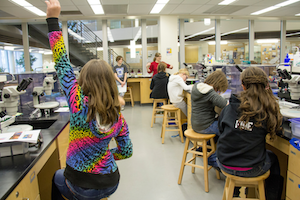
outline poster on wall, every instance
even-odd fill
[[[168,56],[172,56],[172,49],[171,48],[167,48],[166,51],[166,55]]]
[[[131,56],[130,52],[126,52],[126,62],[129,63],[140,63],[140,58],[139,51],[136,51],[136,55],[135,58],[131,58]]]
[[[158,51],[156,50],[148,50],[147,62],[149,63],[153,62],[155,55]]]

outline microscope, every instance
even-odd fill
[[[0,107],[2,110],[6,110],[7,115],[8,115],[12,116],[16,114],[18,110],[19,96],[25,93],[26,93],[26,89],[32,81],[31,77],[26,79],[23,79],[21,83],[17,86],[8,86],[3,88],[2,91],[2,101],[0,101]]]
[[[43,82],[43,86],[41,87],[34,87],[33,90],[32,94],[33,96],[33,104],[35,108],[42,109],[49,109],[57,107],[60,104],[57,102],[50,102],[40,103],[40,96],[43,96],[44,94],[49,95],[51,95],[52,91],[53,87],[54,89],[54,84],[57,80],[57,75],[50,76],[52,75],[48,75],[44,78]]]

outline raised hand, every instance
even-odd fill
[[[48,0],[44,2],[47,4],[47,18],[58,18],[60,14],[61,8],[60,4],[58,0]]]

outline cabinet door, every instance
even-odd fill
[[[66,156],[69,143],[69,133],[70,125],[69,123],[59,135],[56,140],[57,141],[57,145],[59,154],[59,158],[60,164],[61,169],[66,167]]]
[[[299,169],[300,163],[300,151],[299,151],[291,145],[290,146],[289,153],[289,157],[288,170],[290,171],[299,177],[300,177],[300,173]]]
[[[141,103],[153,103],[153,99],[150,98],[151,89],[150,88],[151,80],[153,79],[147,78],[142,78],[140,84],[140,89],[141,99]]]
[[[33,167],[30,171],[23,179],[19,184],[13,191],[6,200],[25,200],[23,199],[35,200],[39,194],[39,189],[38,185],[37,174],[35,168]]]
[[[288,172],[287,183],[286,192],[286,196],[293,200],[299,199],[300,193],[300,177],[297,176],[289,171]]]

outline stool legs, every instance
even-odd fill
[[[261,200],[265,200],[265,194],[264,181],[259,181],[258,183],[259,195],[259,199]]]
[[[231,179],[229,179],[229,183],[227,191],[228,191],[226,194],[226,199],[228,200],[232,200],[233,199],[233,195],[235,186],[235,181]]]
[[[153,127],[153,123],[155,123],[156,110],[157,104],[154,100],[153,106],[153,110],[151,124],[151,129]]]
[[[208,162],[207,158],[208,160],[207,155],[207,140],[203,140],[202,149],[203,155],[204,175],[205,188],[205,192],[208,192],[209,191],[208,176]]]
[[[196,162],[196,154],[193,154],[193,159],[192,164],[194,164],[195,166]],[[197,142],[194,142],[193,145],[194,150],[198,149],[197,148]],[[192,166],[192,173],[195,173],[195,168],[196,167]]]
[[[226,200],[226,196],[228,192],[227,189],[228,191],[229,185],[229,178],[226,178],[226,180],[223,193],[222,200]]]
[[[168,119],[167,118],[168,113],[169,112],[165,111],[164,112],[163,122],[161,135],[162,139],[162,144],[164,144],[165,133],[166,127],[166,123],[168,123]]]
[[[178,182],[178,184],[181,184],[183,174],[186,160],[187,154],[187,152],[189,145],[190,140],[187,138],[186,137],[186,141],[184,149],[183,157],[181,166],[180,171]]]
[[[181,111],[180,108],[177,112],[177,118],[178,122],[179,134],[181,138],[181,142],[184,143],[183,135],[181,121]]]
[[[214,140],[214,138],[213,138],[209,140],[211,141],[210,142],[212,147],[212,151],[216,152],[216,146]],[[220,179],[220,172],[218,170],[214,170],[216,171],[216,176],[219,181]]]

